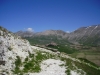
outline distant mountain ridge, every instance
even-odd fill
[[[61,30],[48,30],[41,32],[35,34],[39,35],[60,35],[61,36],[66,34],[67,33]]]
[[[100,45],[100,23],[99,25],[95,25],[84,27],[82,27],[70,33],[64,32],[66,31],[58,30],[47,30],[42,32],[34,33],[30,32],[32,33],[28,32],[20,32],[20,35],[18,31],[16,34],[21,36],[24,37],[38,37],[43,36],[41,37],[45,36],[44,37],[50,36],[54,36],[60,39],[66,39],[66,41],[70,41],[68,42],[75,44],[80,44],[93,45],[93,44],[96,45]]]
[[[33,36],[34,33],[33,32],[25,31],[19,31],[14,34],[16,34],[23,37],[29,37]]]
[[[20,31],[16,32],[16,34],[24,37],[36,36],[47,35],[58,35],[62,36],[67,34],[67,33],[61,30],[45,30],[47,31],[39,32],[35,32],[37,33],[26,31]]]
[[[68,40],[71,42],[76,43],[74,42],[82,43],[87,44],[85,43],[98,44],[99,46],[100,40],[100,25],[91,25],[93,26],[83,27],[82,27],[69,34]],[[98,43],[97,41],[98,39]]]

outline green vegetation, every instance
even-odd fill
[[[80,42],[82,45],[80,50],[77,50],[71,47],[70,48],[70,43],[65,39],[61,40],[63,39],[58,39],[58,37],[54,36],[49,35],[51,36],[46,36],[46,37],[44,36],[31,38],[27,38],[25,39],[29,40],[30,44],[33,45],[45,45],[51,43],[52,41],[58,45],[56,46],[48,46],[48,48],[46,49],[52,48],[49,50],[55,49],[59,50],[58,51],[66,53],[71,56],[75,58],[79,58],[80,62],[81,61],[83,62],[81,63],[75,61],[69,60],[71,59],[61,58],[62,61],[66,61],[66,66],[68,66],[66,72],[68,75],[70,75],[70,71],[73,70],[77,71],[76,70],[78,71],[76,72],[81,72],[83,75],[84,71],[83,73],[84,70],[87,74],[88,75],[98,75],[100,74],[100,70],[95,69],[93,66],[97,67],[99,67],[96,65],[100,65],[100,49],[99,51],[100,47],[96,44],[99,43],[100,39],[96,37],[92,37],[87,39],[88,40],[82,41],[85,39],[81,39]],[[95,49],[91,47],[96,47],[97,49],[95,50],[99,50],[97,52],[91,49]],[[45,60],[44,58],[37,57],[38,59],[42,59]],[[89,66],[86,64],[85,63],[91,64],[92,66]],[[78,69],[82,69],[83,71],[78,70]],[[94,62],[97,61],[99,62]],[[64,65],[59,65],[62,66]],[[59,38],[61,38],[60,36]],[[93,62],[95,63],[92,63]]]
[[[29,37],[25,37],[25,39],[27,39],[30,43],[32,45],[45,45],[49,43],[54,42],[60,45],[62,45],[71,44],[66,40],[68,39],[62,39],[62,37],[60,36],[55,36],[57,35],[53,36],[55,35],[50,35],[48,36],[43,36],[37,37],[39,36]]]
[[[76,52],[68,55],[72,56],[70,57],[78,58],[83,61],[88,63],[88,62],[95,66],[98,66],[96,65],[100,66],[100,62],[99,64],[100,60],[100,51],[96,50],[81,50]],[[95,63],[95,61],[96,61],[96,62]]]
[[[67,75],[71,75],[70,72],[70,70],[68,68],[66,71]]]
[[[76,61],[73,61],[71,59],[68,58],[68,59],[67,59],[63,57],[61,58],[62,61],[66,61],[66,65],[67,67],[66,67],[66,71],[65,71],[68,75],[70,75],[70,72],[71,70],[76,71],[78,73],[80,72],[82,75],[84,72],[88,73],[86,75],[100,75],[100,70],[95,69],[94,67],[86,65],[84,62],[79,63],[79,62]],[[82,71],[82,70],[84,70]],[[83,71],[85,71],[83,72]]]
[[[85,46],[90,46],[95,47],[100,46],[99,43],[100,43],[100,39],[98,35],[94,35],[96,36],[86,38],[85,40],[83,39],[79,40],[79,42]]]
[[[12,51],[10,50],[14,49],[10,46],[9,48],[8,46],[8,50]]]
[[[32,54],[28,51],[29,56],[30,58],[34,57],[34,54]]]
[[[93,65],[94,66],[98,67],[96,64],[84,58],[78,58],[78,59],[87,63],[89,63]]]
[[[58,58],[56,56],[51,54],[47,52],[36,51],[36,55],[35,57],[33,53],[32,55],[29,51],[28,54],[29,52],[29,56],[25,58],[24,62],[23,63],[18,55],[17,58],[15,62],[15,66],[16,66],[13,72],[18,75],[23,75],[25,73],[32,72],[30,73],[40,72],[41,70],[40,65],[42,61],[50,58],[56,58],[54,59]],[[24,68],[22,70],[19,68],[23,66]],[[30,59],[30,60],[29,61],[29,59]]]
[[[0,40],[0,44],[2,44],[2,42]]]
[[[76,66],[81,69],[87,73],[87,75],[100,75],[100,70],[98,70],[94,68],[83,63],[79,63],[75,61],[72,62],[76,65],[74,66]]]
[[[17,58],[15,62],[16,67],[17,66],[20,66],[22,62],[21,61],[20,57],[18,55]]]
[[[24,38],[27,39],[30,43],[32,45],[46,45],[52,42],[56,43],[58,46],[48,46],[48,47],[56,49],[61,52],[66,52],[64,53],[70,54],[76,52],[77,50],[73,48],[70,48],[69,44],[71,44],[66,40],[68,39],[60,39],[63,37],[59,36],[49,35],[50,36],[46,36],[36,37],[37,36],[33,37],[28,37]]]
[[[76,49],[72,48],[68,47],[70,46],[59,45],[57,46],[48,46],[48,47],[56,49],[61,52],[64,52],[68,54],[71,54],[77,51]]]
[[[19,67],[20,67],[22,63],[20,57],[18,56],[15,57],[17,58],[15,62],[15,66],[16,66],[14,71],[12,71],[16,74],[20,73],[21,72]]]
[[[13,72],[14,72],[14,74],[20,75],[24,75],[26,73],[27,75],[28,72],[33,73],[42,71],[41,70],[40,65],[43,60],[46,60],[50,58],[53,59],[60,59],[60,60],[65,62],[65,64],[58,65],[61,66],[65,66],[66,67],[66,71],[64,72],[68,75],[71,75],[70,71],[71,73],[71,69],[72,70],[78,73],[84,74],[85,71],[86,73],[86,75],[100,75],[100,70],[98,70],[92,66],[98,67],[96,66],[89,61],[85,59],[81,58],[80,59],[81,63],[77,61],[73,61],[72,59],[68,58],[62,56],[63,53],[62,52],[60,56],[60,54],[58,55],[54,55],[50,53],[42,51],[37,50],[33,50],[36,52],[33,54],[29,52],[28,51],[29,55],[29,56],[26,57],[24,61],[25,62],[22,62],[20,57],[18,55],[16,61],[15,62],[15,66],[16,66]],[[23,67],[22,69],[20,68]],[[89,64],[86,64],[87,63]]]
[[[32,58],[32,60],[25,62],[23,71],[24,73],[31,72],[39,72],[41,70],[40,67],[39,63],[35,60]]]

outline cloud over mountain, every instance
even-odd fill
[[[27,28],[26,30],[30,32],[31,32],[35,31],[31,28]]]

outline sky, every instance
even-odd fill
[[[0,26],[1,26],[8,29],[9,31],[16,32],[20,30],[26,30],[30,31],[39,32],[52,29],[55,30],[61,30],[71,32],[81,27],[93,25],[97,25],[100,24],[100,0],[0,0]]]

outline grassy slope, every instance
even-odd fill
[[[78,72],[76,73],[81,73],[83,75],[83,72],[84,70],[87,74],[85,75],[100,75],[100,70],[98,70],[92,67],[87,65],[83,62],[79,63],[78,61],[73,61],[72,59],[68,58],[67,59],[64,55],[64,58],[60,53],[60,55],[48,53],[48,52],[41,51],[35,50],[37,52],[35,53],[36,55],[33,54],[29,52],[29,56],[26,58],[24,62],[21,62],[20,56],[19,58],[17,55],[17,58],[15,62],[15,66],[16,66],[14,70],[13,71],[14,74],[20,75],[24,75],[24,74],[29,72],[33,73],[37,72],[37,73],[41,71],[40,64],[42,61],[50,58],[53,59],[60,59],[62,61],[66,62],[65,65],[62,65],[66,67],[66,69],[65,73],[69,75],[70,75],[70,71],[72,70]],[[23,69],[20,68],[23,66]],[[83,71],[80,70],[81,68]]]
[[[92,63],[96,63],[94,64],[100,66],[100,51],[87,50],[80,50],[82,51],[78,51],[74,53],[73,53],[69,55],[75,58],[82,58],[82,59],[90,61]]]
[[[100,37],[97,35],[93,37],[87,37],[84,41],[84,39],[79,40],[80,43],[87,46],[92,46],[97,47],[95,46],[100,46]]]
[[[62,40],[60,38],[60,40],[56,38],[58,37],[53,36],[49,36],[45,37],[43,36],[41,37],[27,38],[25,39],[30,40],[28,41],[32,44],[31,45],[37,44],[44,45],[50,43],[51,41],[53,41],[58,44],[60,45],[56,46],[49,46],[50,48],[54,48],[59,50],[60,52],[64,52],[71,55],[73,57],[78,58],[82,58],[90,61],[100,66],[100,62],[99,64],[100,60],[100,54],[98,55],[97,56],[98,52],[94,51],[94,53],[92,50],[86,51],[85,50],[79,51],[73,48],[70,48],[69,45],[70,44],[67,40],[66,42],[66,39]],[[84,41],[84,44],[90,46],[95,46],[91,44],[91,40],[95,41],[94,42],[94,43],[98,40],[100,39],[95,40],[97,39],[91,38],[93,39],[89,39],[86,43],[86,41]],[[50,39],[52,38],[52,40]],[[65,46],[66,45],[68,46]],[[89,54],[90,53],[92,54]]]
[[[42,36],[40,37],[36,37],[32,38],[28,37],[26,38],[30,43],[32,45],[36,44],[39,45],[44,45],[48,44],[52,42],[54,42],[58,44],[58,46],[48,46],[48,47],[56,49],[58,49],[58,51],[68,53],[66,54],[70,54],[78,50],[75,50],[77,49],[71,48],[69,46],[70,43],[67,41],[66,40],[66,39],[61,40],[63,39],[57,39],[61,37],[59,36],[60,37],[52,36]],[[51,40],[51,38],[52,38],[52,39]],[[67,46],[66,47],[66,45],[67,45]]]
[[[65,39],[61,39],[63,38],[60,36],[55,36],[49,35],[51,36],[42,36],[32,37],[28,37],[24,38],[27,39],[30,43],[32,45],[37,44],[41,45],[45,45],[49,43],[54,42],[58,44],[65,45],[70,43]]]

